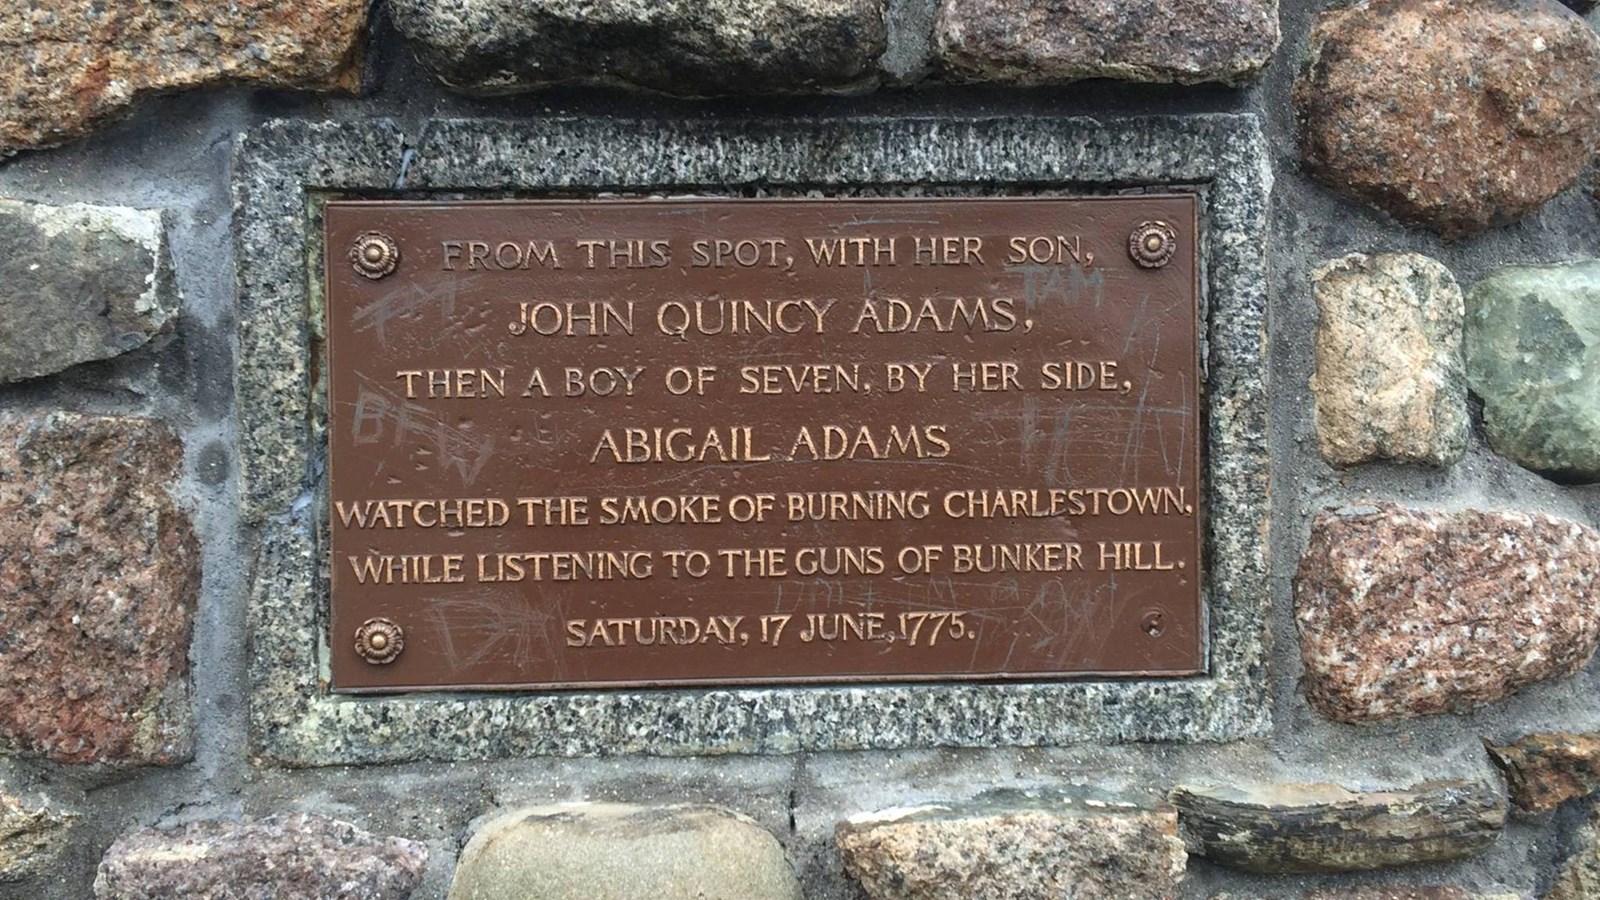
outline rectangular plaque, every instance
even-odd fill
[[[390,202],[333,201],[325,207],[331,589],[331,673],[336,691],[528,688],[1188,675],[1204,669],[1200,529],[1197,209],[1191,194],[1092,198]]]

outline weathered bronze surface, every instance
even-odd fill
[[[1190,194],[1106,198],[413,202],[328,202],[325,214],[332,678],[336,691],[1181,675],[1203,671],[1196,201]]]

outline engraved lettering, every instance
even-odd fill
[[[351,236],[379,229],[407,253],[388,277],[329,265],[325,292],[326,404],[330,606],[324,643],[333,691],[816,683],[933,678],[1045,680],[1076,676],[1189,677],[1205,670],[1201,485],[1208,424],[1200,402],[1198,207],[1192,195],[1145,194],[1097,198],[675,199],[325,202],[330,260],[348,256]],[[356,650],[355,629],[377,614],[405,630],[398,666],[375,665]],[[1156,224],[1168,239],[1166,264],[1147,269],[1130,247],[1130,232]]]
[[[523,301],[518,304],[517,316],[508,326],[509,332],[519,336],[530,332],[539,336],[580,336],[603,337],[634,334],[634,302],[599,301],[577,302]]]
[[[1058,235],[1049,236],[1019,236],[1010,238],[1005,262],[1013,265],[1026,263],[1060,265],[1070,262],[1082,265],[1090,265],[1094,257],[1093,251],[1085,249],[1082,235]]]
[[[1009,298],[927,298],[915,302],[894,298],[882,300],[870,298],[862,302],[851,333],[898,334],[932,332],[942,333],[1009,332],[1017,328],[1018,322],[1013,300]]]

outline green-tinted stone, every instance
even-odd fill
[[[1465,345],[1469,385],[1483,399],[1486,434],[1495,451],[1523,466],[1564,481],[1600,481],[1600,259],[1567,264],[1501,269],[1474,287],[1468,295]]]

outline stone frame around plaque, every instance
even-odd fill
[[[1259,123],[1255,116],[1213,114],[1175,118],[798,119],[781,121],[560,119],[431,121],[413,139],[388,120],[354,123],[268,122],[242,135],[235,146],[233,183],[239,354],[236,376],[243,516],[259,536],[248,609],[251,750],[264,761],[298,766],[608,754],[683,755],[941,747],[1046,746],[1078,742],[1225,741],[1264,735],[1271,727],[1267,672],[1270,599],[1266,234],[1271,176]],[[333,695],[328,690],[322,283],[321,204],[331,198],[585,197],[639,194],[844,196],[1093,194],[1189,190],[1200,196],[1205,535],[1208,673],[1195,678],[392,695]]]

